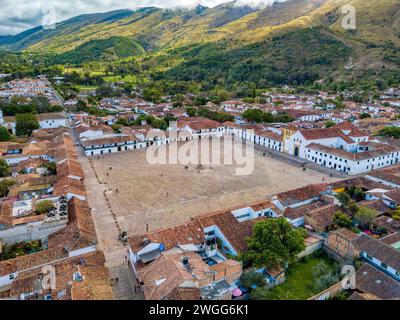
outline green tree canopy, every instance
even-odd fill
[[[364,200],[365,200],[365,196],[366,196],[364,191],[363,191],[361,187],[355,186],[353,186],[349,188],[347,192],[352,198],[358,202]]]
[[[372,118],[371,117],[371,115],[367,113],[363,113],[360,115],[360,119]]]
[[[0,127],[0,142],[9,141],[11,137],[10,133],[8,131],[5,127]]]
[[[333,223],[340,227],[346,228],[350,228],[352,224],[352,219],[346,214],[340,211],[337,211],[334,216]]]
[[[9,175],[10,173],[10,168],[8,164],[4,159],[0,159],[0,177],[4,177]]]
[[[365,207],[362,207],[356,212],[354,217],[356,221],[358,221],[361,227],[363,227],[365,229],[369,228],[370,225],[373,221],[378,215],[379,214],[376,210]]]
[[[351,196],[346,192],[341,192],[337,194],[336,197],[340,203],[342,207],[347,207],[351,201]]]
[[[393,126],[389,126],[379,131],[379,135],[388,137],[392,137],[396,139],[399,139],[400,137],[400,128],[398,127]]]
[[[39,129],[40,127],[38,120],[35,114],[28,113],[26,114],[17,114],[16,117],[16,134],[19,136],[30,136],[34,130]]]
[[[157,129],[166,130],[168,127],[168,123],[163,119],[154,119],[151,123],[151,125],[152,127]]]
[[[114,133],[120,133],[120,131],[123,126],[120,124],[114,123],[116,124],[114,124],[110,127],[113,129]]]
[[[16,183],[15,180],[10,179],[7,179],[0,181],[0,198],[8,196],[9,188]]]
[[[254,285],[258,287],[264,287],[266,284],[265,276],[261,273],[253,271],[243,273],[240,279],[240,285],[249,290]]]
[[[328,128],[335,126],[336,124],[334,121],[330,120],[329,120],[325,122],[325,127]]]
[[[246,262],[258,267],[274,268],[277,267],[284,267],[286,263],[292,263],[296,258],[297,254],[304,250],[305,248],[304,240],[306,236],[306,231],[303,229],[294,229],[290,223],[284,218],[279,218],[275,219],[268,219],[255,224],[252,237],[247,239],[248,246],[248,250],[240,255],[241,259]]]
[[[52,201],[48,200],[44,200],[42,201],[37,203],[36,206],[36,212],[39,214],[44,214],[50,212],[54,207],[54,205]]]

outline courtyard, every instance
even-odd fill
[[[98,220],[100,216],[109,221],[110,212],[120,230],[126,231],[131,235],[145,232],[147,228],[151,230],[184,222],[197,215],[228,208],[261,200],[268,196],[314,183],[329,182],[336,180],[328,175],[308,169],[304,171],[300,167],[287,164],[273,158],[267,153],[260,151],[254,151],[254,169],[250,175],[236,175],[237,165],[212,164],[201,162],[201,166],[193,164],[186,165],[180,164],[149,164],[146,157],[147,149],[131,151],[90,158],[80,157],[86,174],[85,180],[90,204],[93,209],[94,220]],[[98,228],[98,233],[108,232],[112,229],[105,224],[96,224],[105,228]],[[211,153],[215,150],[210,147]]]

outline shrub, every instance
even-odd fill
[[[36,212],[39,214],[45,214],[51,211],[54,207],[54,205],[52,201],[48,200],[43,200],[45,201],[38,202],[36,205]]]

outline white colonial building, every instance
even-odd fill
[[[36,115],[41,129],[50,129],[62,127],[68,127],[68,119],[60,113],[47,113],[45,114],[40,114]],[[0,125],[6,127],[11,133],[16,134],[16,117],[13,116],[3,117],[3,114],[0,109]]]

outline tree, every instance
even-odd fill
[[[371,115],[367,113],[363,113],[360,115],[360,119],[372,118],[371,117]]]
[[[187,113],[189,117],[195,117],[197,115],[197,111],[196,109],[192,107],[188,107],[186,110],[186,114]]]
[[[262,110],[258,109],[247,109],[242,115],[243,119],[245,119],[250,122],[260,123],[263,122],[264,118],[264,114]]]
[[[305,248],[304,240],[306,236],[306,231],[303,229],[294,229],[290,223],[284,218],[278,218],[276,219],[268,219],[255,224],[252,237],[247,238],[248,250],[240,255],[240,258],[245,262],[253,265],[257,267],[274,268],[284,267],[288,263],[295,261],[297,254],[304,250]]]
[[[115,124],[124,126],[128,126],[129,124],[127,119],[123,118],[118,118],[116,122],[115,123]]]
[[[225,90],[219,90],[217,94],[219,99],[221,102],[224,101],[228,100],[230,96],[229,92]]]
[[[393,126],[389,126],[379,131],[379,135],[388,137],[392,137],[396,139],[399,139],[400,137],[400,128],[398,127]]]
[[[258,272],[252,271],[251,272],[243,273],[243,274],[240,279],[240,285],[248,290],[249,290],[254,286],[258,287],[262,287],[266,286],[266,282],[265,277],[262,273]]]
[[[346,192],[341,192],[337,194],[336,197],[341,204],[341,206],[345,208],[346,207],[348,206],[351,200],[351,196]]]
[[[44,165],[44,166],[47,170],[50,175],[56,175],[57,173],[57,164],[54,162],[49,162]]]
[[[334,121],[330,120],[329,120],[325,122],[325,127],[328,128],[335,126],[336,124]]]
[[[365,196],[366,196],[364,191],[360,187],[356,186],[353,186],[349,188],[348,193],[352,198],[358,202],[364,200],[365,200]]]
[[[352,224],[352,219],[346,214],[340,211],[337,211],[334,216],[333,223],[340,227],[346,228],[350,228]]]
[[[16,117],[16,134],[19,136],[30,136],[34,130],[39,129],[40,127],[38,120],[35,114],[31,114],[30,113],[26,114],[17,114]]]
[[[9,188],[16,183],[15,180],[10,179],[7,179],[0,181],[0,198],[5,197],[7,196],[9,192]]]
[[[2,142],[9,141],[11,137],[11,136],[8,131],[5,127],[0,127],[0,142]]]
[[[155,88],[145,88],[143,91],[143,97],[146,101],[157,102],[159,101],[162,95],[161,91],[159,89]]]
[[[379,214],[376,210],[365,207],[361,207],[363,208],[359,208],[354,217],[356,221],[358,221],[361,227],[365,229],[368,229],[370,225],[373,221],[378,215]]]
[[[54,208],[54,205],[52,201],[48,200],[44,200],[42,201],[37,203],[36,206],[36,212],[41,215],[49,212]]]
[[[116,124],[116,123],[112,125],[111,128],[113,129],[114,133],[120,133],[121,128],[124,126],[120,124]]]
[[[166,130],[168,127],[168,123],[163,119],[154,119],[151,123],[151,125],[152,127],[157,129]]]
[[[4,159],[0,159],[0,177],[4,177],[9,175],[10,173],[10,168],[8,164]]]

